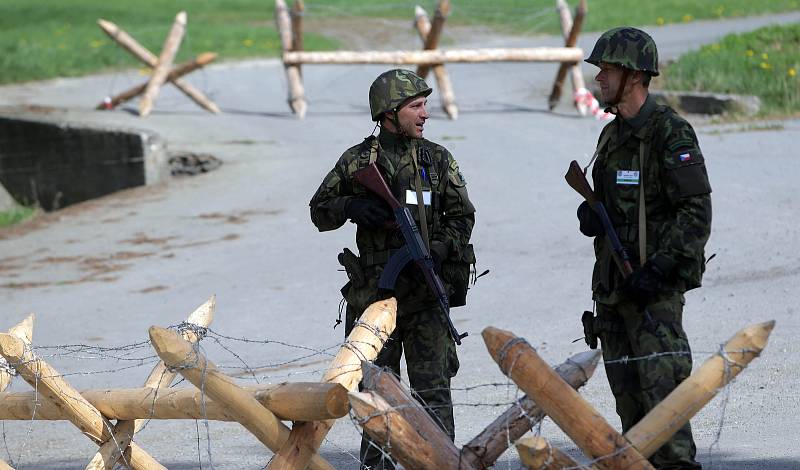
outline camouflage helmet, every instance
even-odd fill
[[[658,56],[656,44],[648,34],[641,30],[630,27],[620,27],[604,32],[596,43],[590,55],[585,61],[598,67],[601,62],[619,65],[628,69],[642,71],[654,76],[659,75],[658,66]]]
[[[427,96],[431,94],[432,90],[421,77],[408,70],[402,69],[394,69],[383,73],[375,79],[369,90],[369,104],[373,121],[378,121],[383,113],[396,109],[407,100],[419,96]]]

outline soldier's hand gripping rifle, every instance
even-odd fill
[[[614,255],[613,257],[621,272],[624,278],[627,278],[633,271],[628,255],[621,243],[615,231],[605,207],[602,202],[598,200],[587,180],[577,161],[573,160],[570,165],[565,177],[568,184],[585,199],[592,209],[599,217],[603,225],[607,239],[611,245]]]
[[[387,202],[394,212],[396,223],[399,227],[405,240],[405,245],[392,256],[384,268],[378,283],[379,289],[394,290],[395,284],[400,272],[409,262],[413,261],[423,273],[426,283],[437,298],[443,315],[447,322],[451,336],[456,343],[460,345],[462,340],[469,333],[459,334],[452,322],[449,315],[449,298],[441,279],[435,271],[433,259],[421,236],[418,228],[409,210],[394,197],[375,164],[373,163],[367,167],[354,173],[355,180]]]
[[[606,238],[612,246],[613,259],[622,273],[623,279],[626,279],[634,272],[626,250],[622,245],[612,224],[609,216],[603,203],[598,200],[587,180],[577,161],[573,159],[565,176],[567,183],[582,196],[599,217],[604,227]],[[582,319],[587,344],[594,350],[597,345],[596,338],[593,327],[593,312],[584,312]],[[650,327],[655,328],[655,323],[647,309],[643,308],[644,315]]]

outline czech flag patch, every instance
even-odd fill
[[[684,153],[679,155],[679,160],[682,162],[690,161],[691,159],[691,154],[689,153]]]

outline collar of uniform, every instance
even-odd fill
[[[649,93],[646,99],[636,116],[625,121],[632,129],[634,133],[640,130],[644,125],[657,106],[654,98]]]
[[[411,140],[409,137],[389,131],[381,127],[378,138],[381,146],[386,149],[392,149],[396,148],[401,151],[402,151],[409,147]]]

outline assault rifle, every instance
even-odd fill
[[[569,168],[565,176],[567,183],[586,200],[594,211],[599,217],[604,227],[606,236],[612,247],[614,255],[613,257],[624,277],[627,278],[633,271],[628,254],[622,245],[612,224],[609,216],[603,203],[598,200],[587,180],[577,161],[573,160],[570,164]]]
[[[442,312],[447,322],[452,339],[460,346],[461,340],[469,333],[459,334],[449,317],[449,298],[441,279],[435,271],[435,265],[429,251],[422,238],[418,227],[409,210],[394,197],[382,176],[376,165],[372,162],[369,166],[354,173],[355,179],[365,187],[386,201],[393,210],[397,225],[400,229],[406,243],[400,250],[393,254],[384,268],[378,283],[379,289],[394,290],[397,278],[401,271],[409,262],[414,261],[423,274],[427,285],[437,298]]]
[[[577,161],[573,160],[565,176],[567,183],[586,200],[601,220],[605,231],[606,237],[612,247],[613,258],[625,280],[634,272],[627,252],[622,245],[612,224],[610,218],[602,201],[598,200],[587,180]],[[587,344],[594,350],[597,346],[597,340],[593,330],[593,313],[588,311],[583,313],[582,320]],[[649,325],[655,329],[655,324],[648,310],[643,308],[644,315]]]

